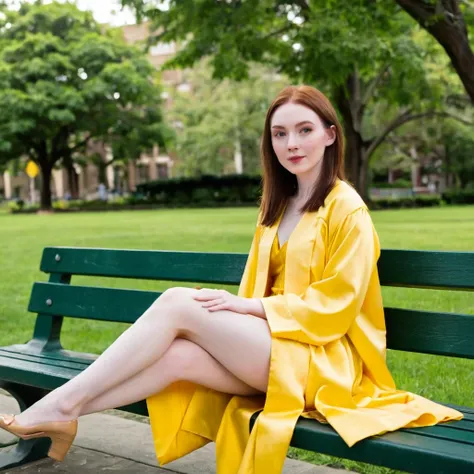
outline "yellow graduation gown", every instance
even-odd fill
[[[280,474],[297,418],[302,416],[331,424],[349,446],[364,438],[405,427],[429,426],[439,422],[463,418],[461,413],[408,392],[397,390],[386,364],[386,348],[385,327],[380,285],[376,265],[380,254],[379,241],[364,202],[347,183],[339,181],[326,199],[324,207],[315,212],[304,214],[285,245],[286,256],[275,284],[275,262],[270,258],[275,256],[275,242],[279,220],[271,227],[257,226],[239,291],[239,296],[261,298],[272,335],[271,361],[267,396],[252,397],[230,396],[189,382],[178,382],[146,400],[159,464],[168,463],[212,441],[216,442],[217,474]],[[263,409],[250,435],[249,420],[252,414]]]

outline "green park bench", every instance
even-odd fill
[[[23,410],[49,391],[68,381],[85,368],[97,356],[64,350],[60,342],[61,329],[64,317],[128,323],[133,323],[160,294],[160,292],[71,285],[71,275],[83,275],[211,284],[239,285],[247,256],[243,254],[97,249],[56,247],[44,249],[40,269],[49,274],[49,282],[36,282],[33,286],[28,310],[37,314],[33,337],[28,343],[0,348],[0,386],[14,396]],[[303,449],[415,473],[474,473],[474,402],[472,407],[453,406],[464,413],[464,419],[432,427],[402,430],[363,440],[350,449],[329,425],[301,418],[297,424],[291,445]],[[474,359],[474,316],[396,308],[386,308],[387,337],[388,347],[395,350]],[[379,265],[381,283],[386,286],[474,291],[474,252],[447,252],[383,250]],[[44,458],[49,446],[49,439],[21,441],[15,447],[0,453],[0,470]],[[148,413],[143,401],[120,409],[143,415]],[[466,387],[474,393],[474,387]],[[255,423],[256,414],[250,422]]]

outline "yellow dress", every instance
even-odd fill
[[[267,396],[245,397],[227,395],[189,382],[178,382],[146,400],[158,459],[161,464],[172,461],[212,441],[216,442],[217,474],[277,474],[281,472],[294,427],[300,415],[330,424],[350,447],[363,438],[405,427],[426,426],[463,417],[461,413],[414,394],[396,389],[385,360],[386,346],[384,314],[377,265],[380,252],[379,241],[365,204],[356,192],[345,182],[339,181],[318,211],[304,214],[286,243],[280,249],[276,237],[280,220],[268,228],[258,223],[239,290],[239,296],[261,298],[272,335],[271,360]],[[252,414],[263,409],[250,435],[249,420]]]

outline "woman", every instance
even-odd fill
[[[261,151],[264,174],[263,196],[257,228],[237,297],[223,290],[174,288],[167,291],[86,370],[18,416],[2,415],[0,427],[23,437],[50,436],[53,441],[50,457],[62,460],[74,437],[79,416],[146,399],[159,462],[167,463],[215,440],[217,445],[217,472],[221,474],[280,473],[294,427],[299,415],[330,423],[350,446],[363,438],[404,427],[424,426],[463,417],[461,413],[412,394],[397,390],[385,362],[385,328],[380,285],[376,265],[381,249],[365,203],[343,177],[343,133],[333,107],[322,93],[308,86],[285,88],[271,105],[266,118]],[[256,411],[263,409],[249,437],[249,417]]]

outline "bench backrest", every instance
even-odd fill
[[[35,340],[46,349],[59,348],[59,336],[63,316],[116,322],[133,323],[151,304],[161,292],[70,285],[71,275],[81,275],[128,278],[219,285],[239,285],[248,255],[233,253],[208,253],[52,247],[44,249],[40,270],[50,274],[49,282],[34,283],[28,310],[38,314],[34,336]],[[474,315],[468,315],[397,308],[385,308],[387,328],[387,344],[390,349],[470,358],[474,358]],[[447,252],[392,250],[383,250],[378,266],[382,285],[402,287],[470,291],[474,291],[474,252]]]

